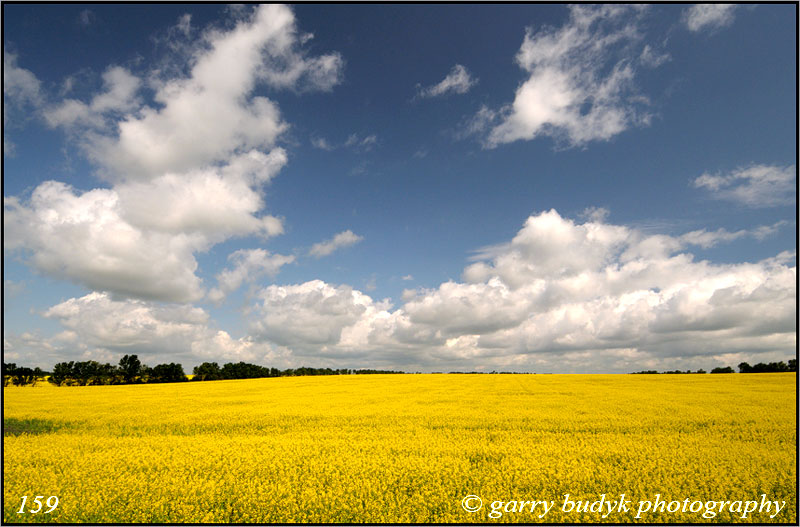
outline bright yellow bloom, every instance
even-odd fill
[[[364,375],[260,379],[152,385],[4,388],[4,522],[487,522],[491,500],[554,500],[556,504],[544,519],[528,512],[504,513],[499,522],[632,522],[636,511],[603,517],[593,512],[567,514],[558,510],[566,493],[573,500],[615,499],[623,493],[635,503],[659,495],[666,500],[753,500],[766,493],[768,499],[787,501],[777,517],[754,514],[745,519],[726,511],[709,520],[692,513],[653,513],[638,522],[797,522],[796,465],[796,386],[794,374],[714,375]],[[59,496],[59,505],[51,514],[18,514],[23,496]],[[460,503],[467,494],[481,496],[485,507],[477,513],[466,512]],[[37,433],[17,435],[25,426]]]

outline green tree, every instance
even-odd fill
[[[35,384],[36,377],[36,373],[33,369],[26,367],[19,367],[14,370],[13,376],[13,384],[19,386],[24,386],[28,384]]]
[[[108,363],[96,363],[93,373],[92,380],[92,384],[106,385],[111,384],[116,372],[116,368],[112,365]]]
[[[193,368],[194,380],[200,381],[217,380],[221,379],[222,375],[219,364],[216,362],[205,362],[200,365]]]
[[[149,382],[162,383],[188,381],[181,365],[174,363],[170,363],[168,364],[160,364],[153,367],[149,377]]]
[[[32,386],[35,386],[39,380],[47,375],[47,372],[46,372],[42,370],[38,367],[36,367],[33,371],[33,375]]]
[[[74,370],[75,363],[72,361],[67,362],[57,363],[53,368],[53,370],[48,380],[55,385],[60,386],[73,380],[75,375]]]
[[[55,364],[55,365],[51,374],[48,380],[51,383],[61,387],[72,375],[73,362],[63,362]]]
[[[719,373],[734,373],[734,369],[729,366],[725,367],[717,367],[713,369],[712,369],[710,373],[714,374]]]
[[[132,383],[138,377],[142,376],[142,365],[137,355],[125,355],[120,359],[119,366],[120,370],[126,383]]]
[[[8,386],[12,382],[14,373],[17,369],[17,365],[14,363],[2,363],[2,369],[3,383],[4,387]]]

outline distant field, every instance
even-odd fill
[[[554,500],[555,505],[542,520],[536,512],[504,512],[498,522],[797,522],[796,459],[796,374],[732,374],[726,375],[370,375],[282,378],[151,385],[4,388],[4,522],[488,522],[492,501]],[[708,520],[697,513],[648,513],[635,520],[637,501],[654,499],[655,494],[668,501],[758,500],[762,496],[787,503],[777,516],[723,512]],[[615,500],[624,492],[634,509],[626,513],[562,512],[560,508],[567,492],[572,500]],[[32,498],[58,496],[58,507],[49,514],[18,513],[23,495]],[[480,496],[484,508],[472,514],[461,506],[466,495]]]

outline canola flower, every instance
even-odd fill
[[[538,522],[797,523],[795,374],[729,375],[387,375],[278,378],[153,385],[4,388],[4,522],[371,522]],[[762,496],[787,502],[778,516],[752,514],[745,519],[727,510],[708,520],[697,514],[658,512],[635,519],[636,510],[604,517],[594,512],[561,513],[558,506],[568,492],[571,500],[597,500],[602,495],[646,499],[748,500]],[[490,500],[554,500],[557,505],[543,518],[529,512],[507,513],[497,520],[488,516]],[[23,496],[58,496],[58,507],[50,514],[18,513]],[[460,505],[466,495],[482,496],[487,506],[472,514]],[[19,423],[34,423],[30,433],[19,433]]]

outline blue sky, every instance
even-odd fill
[[[796,347],[796,5],[387,5],[226,6],[222,5],[11,5],[4,5],[4,356],[7,361],[46,367],[63,360],[115,361],[132,352],[150,364],[175,360],[188,369],[206,360],[254,362],[267,365],[393,368],[414,371],[628,372],[644,369],[691,369],[788,359]]]

